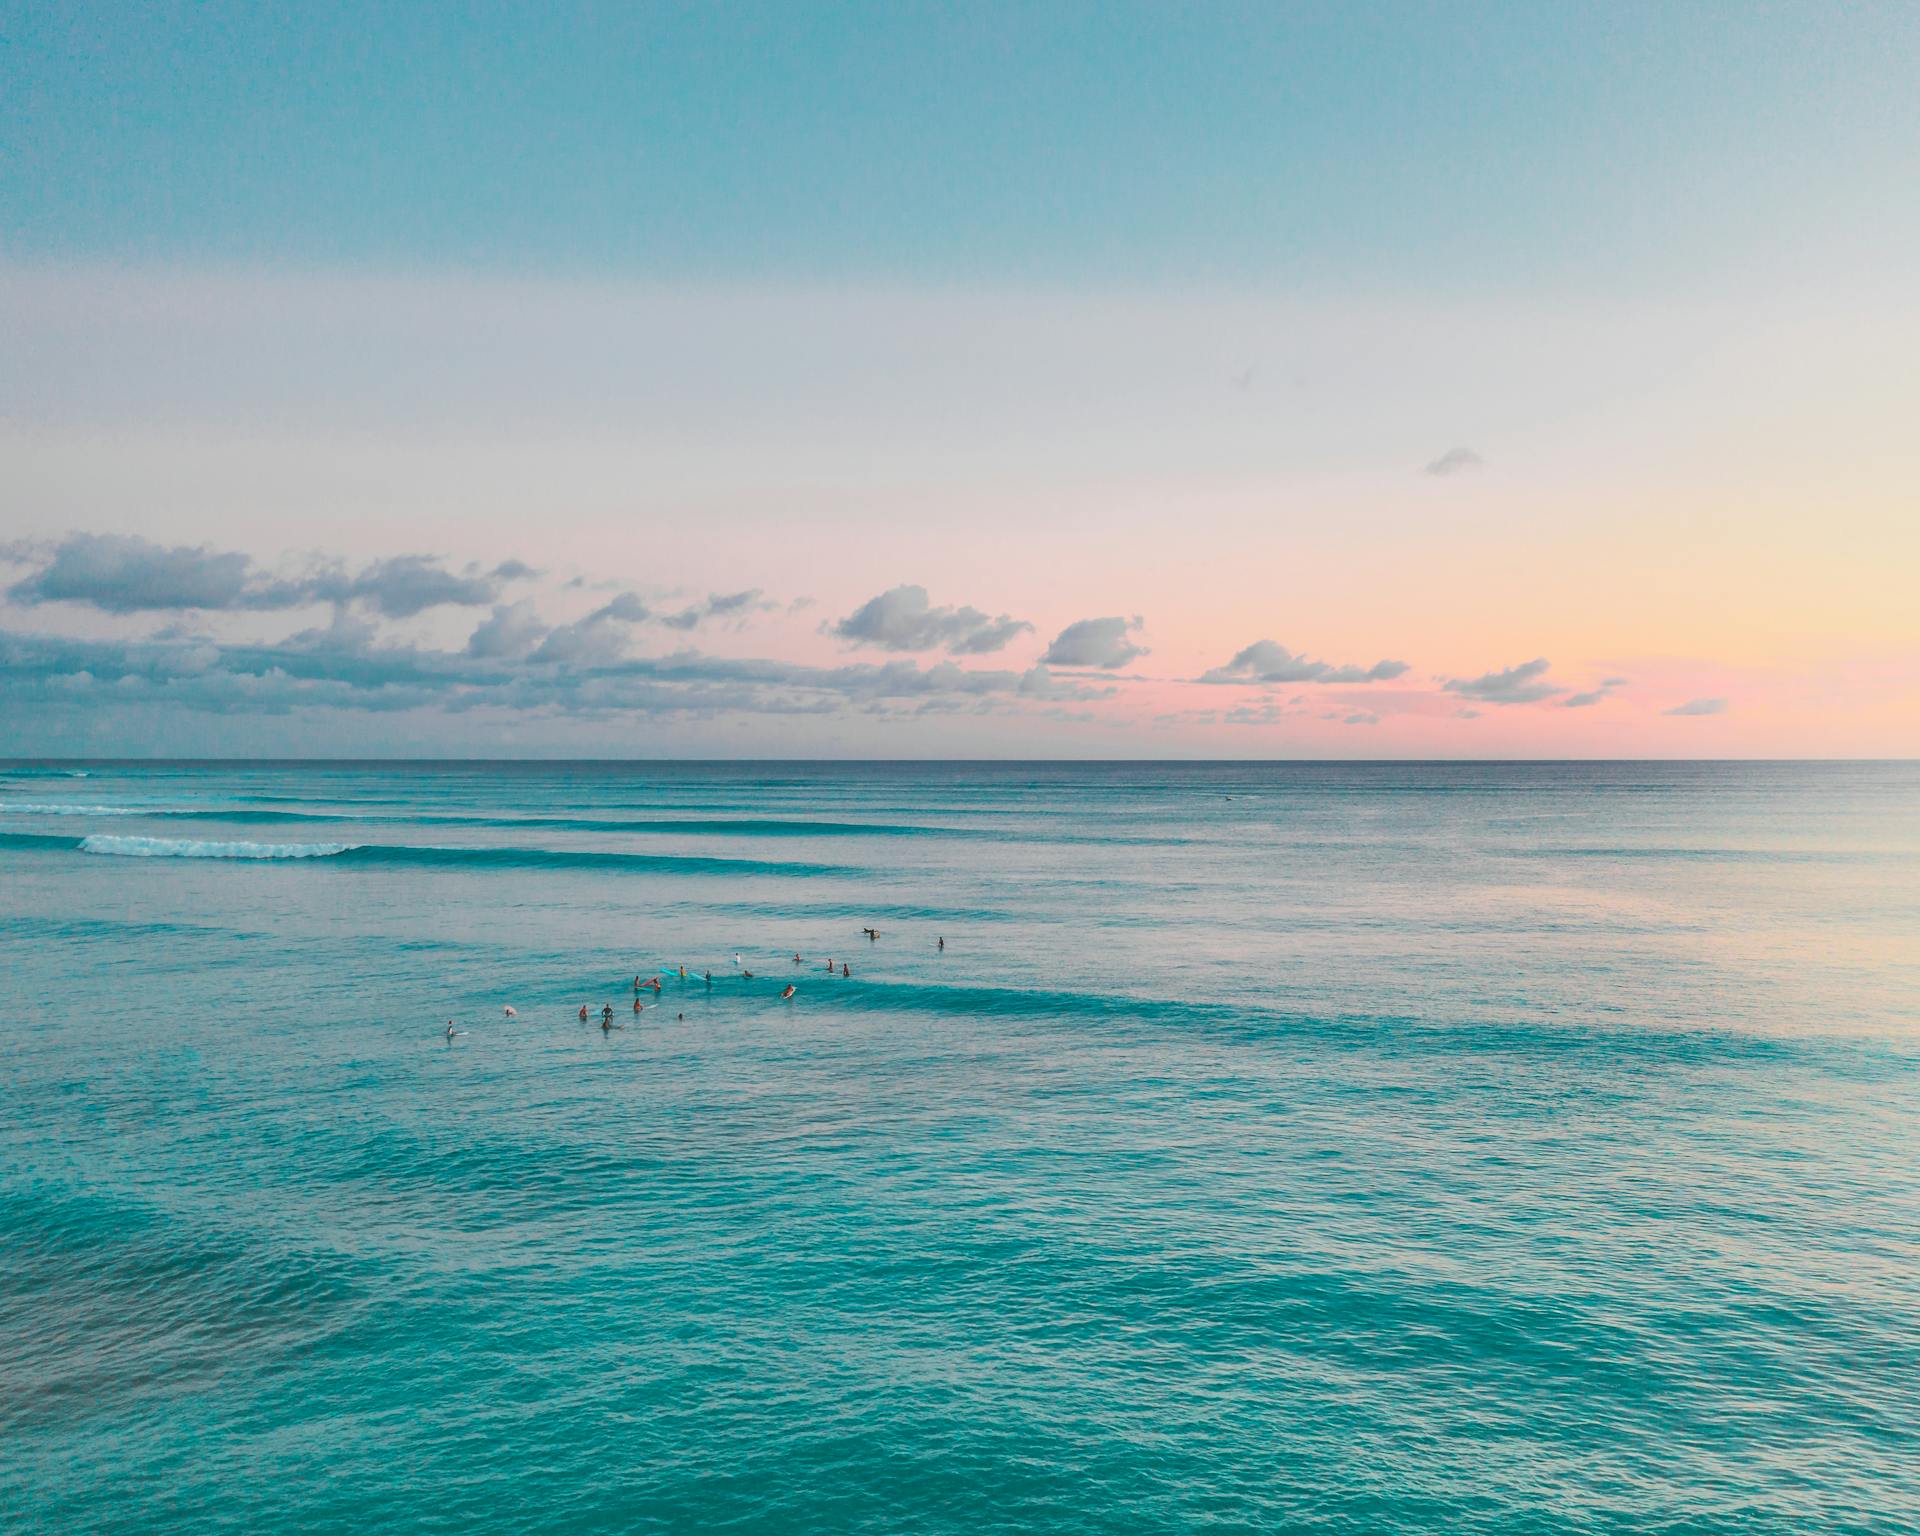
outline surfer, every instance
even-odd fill
[[[944,952],[945,945],[943,936],[937,937],[937,951]]]
[[[632,1005],[632,1011],[636,1014],[640,1013],[643,1009],[643,1005],[639,997],[635,995]]]
[[[578,1019],[583,1022],[588,1020],[589,1014],[587,1006],[583,1004],[578,1011]]]
[[[797,989],[794,984],[788,983],[780,995],[782,1000],[790,1000],[795,994]]]
[[[458,1032],[453,1021],[449,1020],[447,1024],[446,1032],[446,1038],[450,1040],[456,1036]]]
[[[850,969],[843,961],[841,968],[841,974],[843,978],[850,977]]]
[[[749,970],[743,970],[742,975],[743,979],[753,979],[753,973]]]

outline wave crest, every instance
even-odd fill
[[[346,852],[357,845],[337,843],[271,844],[247,842],[227,842],[130,836],[92,835],[81,839],[79,846],[82,852],[127,857],[269,860],[329,857]]]
[[[119,816],[134,816],[146,814],[141,808],[105,805],[0,801],[0,813],[23,815],[84,816],[98,817]]]

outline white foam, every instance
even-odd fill
[[[272,844],[126,836],[93,835],[83,838],[79,846],[82,852],[129,857],[261,860],[318,858],[340,854],[358,845],[334,843]]]
[[[138,807],[0,801],[0,813],[9,814],[74,816],[136,816],[148,813]]]

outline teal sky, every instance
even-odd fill
[[[1421,290],[1513,285],[1668,289],[1803,266],[1866,276],[1917,255],[1912,187],[1920,177],[1920,12],[1910,5],[1251,4],[419,5],[5,5],[0,69],[9,141],[0,166],[0,225],[8,257],[530,273],[967,282],[1105,281],[1243,286],[1333,280]]]

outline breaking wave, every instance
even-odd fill
[[[847,866],[698,855],[661,855],[592,850],[561,850],[518,847],[463,847],[345,843],[266,843],[93,834],[80,838],[0,831],[0,847],[47,850],[62,849],[93,854],[143,858],[262,860],[338,858],[344,863],[439,868],[487,868],[513,870],[625,872],[670,875],[750,875],[776,877],[874,877],[874,871]]]
[[[329,857],[346,852],[357,845],[334,843],[272,844],[248,842],[228,842],[96,834],[81,839],[78,846],[82,852],[126,857],[267,860]]]
[[[0,801],[0,814],[19,815],[85,816],[91,817],[136,816],[150,813],[138,807],[76,804]]]

